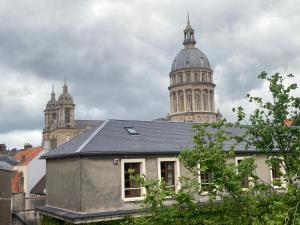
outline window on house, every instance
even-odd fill
[[[71,109],[67,108],[65,110],[65,123],[70,123],[70,110]]]
[[[122,161],[121,159],[121,164],[122,188],[122,199],[125,201],[130,201],[141,200],[144,193],[144,188],[134,180],[129,178],[131,177],[129,176],[141,176],[139,175],[145,174],[145,160],[143,159],[123,159]]]
[[[55,121],[56,117],[56,113],[52,113],[52,119],[54,119]]]
[[[211,184],[213,180],[213,173],[211,171],[208,171],[200,173],[200,178],[201,190],[204,191],[208,191],[208,187],[210,183]]]
[[[125,198],[140,197],[141,195],[141,188],[139,184],[134,180],[131,180],[130,177],[132,175],[132,176],[141,175],[141,163],[125,163],[124,166],[124,182],[125,190],[124,188],[125,194]],[[132,173],[132,174],[130,172],[131,169]]]
[[[158,177],[161,181],[162,179],[170,189],[170,190],[174,190],[177,191],[179,187],[180,189],[180,185],[178,182],[178,178],[180,177],[179,162],[177,158],[176,157],[172,158],[159,158],[157,159],[158,165],[157,164],[158,170]]]
[[[174,190],[175,190],[175,162],[173,161],[162,161],[161,163],[160,161],[161,178],[161,179],[165,181],[167,186]]]
[[[283,174],[284,174],[284,170],[283,165],[282,167],[279,163],[277,164],[272,166],[270,170],[271,174],[271,181],[274,188],[282,188],[286,187],[286,185]]]
[[[247,176],[241,176],[241,187],[244,188],[248,188],[249,186],[249,177]],[[237,165],[238,165],[244,160],[242,159],[238,159],[237,161]]]
[[[138,135],[139,133],[132,127],[125,127],[125,128],[130,135]]]

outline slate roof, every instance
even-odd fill
[[[193,123],[183,122],[148,121],[120,120],[106,120],[97,127],[91,129],[47,153],[41,157],[45,159],[66,157],[80,155],[93,155],[138,154],[178,154],[184,147],[193,148],[193,128],[192,130]],[[127,127],[133,127],[139,134],[137,135],[131,135],[125,128]],[[237,149],[243,150],[244,148],[243,144],[240,144]],[[233,132],[240,132],[242,131],[234,128]],[[226,143],[225,150],[231,143]],[[253,149],[249,149],[249,151],[255,151],[254,147]]]
[[[196,48],[192,47],[194,48],[185,48],[183,49],[178,53],[173,61],[171,69],[171,72],[182,69],[197,68],[205,68],[210,70],[210,65],[208,59],[204,53],[197,48]]]
[[[5,162],[11,165],[11,166],[16,165],[17,162],[13,157],[5,155],[4,156],[0,156],[0,162]]]
[[[46,176],[45,174],[31,190],[30,193],[32,194],[41,195],[45,195],[46,183]]]
[[[103,120],[75,120],[76,128],[81,129],[79,130],[85,129],[89,127],[94,127],[99,126],[102,122],[103,124]]]

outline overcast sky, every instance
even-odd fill
[[[277,0],[268,1],[214,0],[205,1],[201,0],[100,0],[0,0],[0,143],[5,143],[10,148],[23,146],[26,141],[40,146],[42,138],[41,133],[44,122],[43,110],[50,97],[51,87],[54,83],[57,98],[61,93],[64,78],[66,74],[70,92],[76,104],[76,119],[127,119],[150,120],[165,116],[169,110],[169,96],[168,91],[170,66],[175,56],[182,49],[183,31],[186,25],[187,11],[190,11],[190,22],[195,31],[198,48],[206,54],[214,71],[216,101],[216,105],[225,117],[232,119],[231,108],[240,105],[252,109],[245,101],[245,95],[250,92],[257,95],[267,95],[267,87],[257,80],[257,75],[263,70],[270,72],[294,73],[298,82],[300,69],[300,3],[296,0],[281,1]]]

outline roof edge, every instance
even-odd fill
[[[88,139],[84,141],[85,142],[81,144],[75,152],[77,153],[81,151],[82,149],[88,145],[88,144],[96,135],[97,134],[101,131],[110,120],[105,120],[104,123],[103,123],[92,133]]]

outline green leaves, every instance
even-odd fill
[[[181,225],[186,224],[207,224],[250,225],[267,224],[271,225],[284,224],[300,224],[300,190],[293,183],[293,178],[300,175],[300,129],[294,125],[300,125],[300,98],[292,96],[292,92],[297,88],[297,84],[293,83],[287,85],[287,80],[293,78],[292,73],[284,77],[278,73],[271,75],[264,71],[257,77],[268,84],[271,101],[265,101],[261,96],[246,96],[250,104],[254,104],[255,110],[249,116],[241,106],[232,109],[236,116],[235,123],[229,123],[224,119],[212,124],[199,124],[194,126],[194,147],[190,149],[184,149],[179,156],[181,162],[189,172],[187,176],[180,179],[181,190],[176,193],[167,189],[163,182],[142,178],[141,182],[147,188],[147,195],[144,202],[144,207],[149,210],[142,217],[133,219],[130,224],[142,224],[146,225],[167,224]],[[237,149],[241,152],[249,152],[248,150],[253,148],[266,158],[266,164],[258,166],[274,168],[278,166],[284,169],[276,172],[278,177],[283,176],[283,181],[288,183],[287,189],[280,192],[275,191],[273,186],[282,186],[282,179],[274,179],[273,184],[266,182],[270,174],[256,174],[258,161],[254,155],[237,154]],[[286,126],[286,120],[292,120],[293,126]],[[205,180],[209,182],[205,184],[205,197],[203,185]],[[249,124],[245,125],[246,118]],[[263,163],[260,159],[259,163]]]

